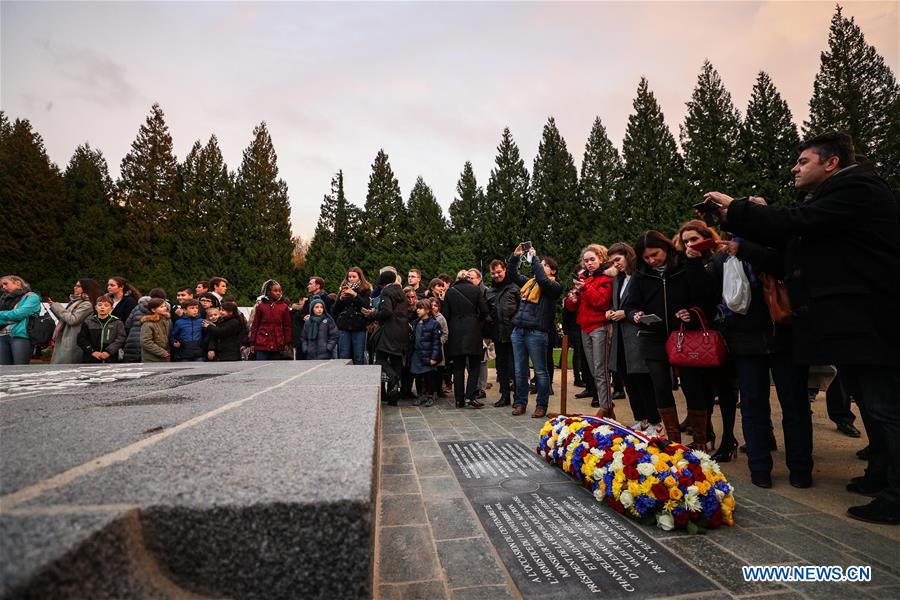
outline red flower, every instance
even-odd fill
[[[689,520],[689,516],[687,512],[683,512],[674,515],[674,519],[677,527],[686,527]]]
[[[625,465],[623,471],[625,475],[628,480],[638,480],[639,476],[639,473],[636,468],[630,465]]]
[[[651,489],[653,493],[659,500],[664,502],[669,499],[669,495],[668,488],[664,484],[660,483],[655,483]]]
[[[685,489],[693,485],[693,481],[687,476],[681,475],[678,479],[678,483],[680,487],[685,488]]]
[[[611,497],[607,497],[607,504],[616,511],[620,513],[624,513],[624,506],[617,500]]]
[[[719,528],[723,523],[723,519],[722,515],[721,510],[717,510],[712,516],[709,520],[709,524],[711,528]]]

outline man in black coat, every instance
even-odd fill
[[[790,207],[771,207],[713,192],[706,197],[720,204],[725,228],[745,237],[784,248],[785,276],[794,316],[794,360],[806,364],[835,364],[839,369],[848,392],[857,400],[870,440],[871,457],[865,477],[855,479],[847,488],[851,491],[877,497],[870,504],[848,508],[848,515],[859,520],[888,524],[900,524],[900,321],[895,311],[900,304],[897,283],[900,278],[900,242],[898,238],[898,205],[889,187],[868,163],[856,160],[852,139],[845,133],[829,132],[806,141],[793,171],[796,188],[809,192],[800,204]]]
[[[446,291],[441,311],[448,323],[449,335],[445,348],[445,354],[453,360],[454,392],[457,408],[481,408],[485,405],[476,399],[477,383],[483,348],[482,328],[488,313],[485,297],[480,288],[469,281],[468,271],[460,271],[456,282]],[[467,371],[468,381],[463,380]]]
[[[500,398],[494,405],[496,407],[511,406],[511,383],[514,379],[514,360],[511,339],[513,327],[512,320],[519,307],[519,286],[508,276],[505,262],[495,258],[490,264],[490,272],[492,280],[492,286],[488,288],[486,298],[489,312],[488,321],[490,335],[494,343],[497,375],[499,380]]]

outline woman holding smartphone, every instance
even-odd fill
[[[361,310],[371,308],[371,296],[372,288],[360,267],[351,267],[341,285],[339,293],[332,310],[339,331],[338,354],[339,359],[352,359],[355,365],[365,364],[365,355],[368,319]]]
[[[624,303],[625,317],[637,326],[641,349],[652,382],[656,405],[669,439],[680,444],[681,439],[677,412],[672,391],[672,375],[665,348],[669,334],[684,323],[694,326],[698,318],[690,312],[695,307],[708,314],[717,297],[713,281],[704,267],[700,253],[689,249],[683,254],[678,252],[672,242],[658,231],[650,230],[641,235],[634,247],[638,265],[629,287]],[[694,446],[702,451],[707,449],[706,435],[708,412],[708,399],[711,389],[704,381],[704,369],[681,367],[680,371],[683,391],[688,405],[688,416],[694,432]]]

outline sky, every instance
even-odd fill
[[[479,184],[486,187],[503,127],[509,126],[530,172],[545,122],[553,116],[579,168],[592,123],[598,115],[620,150],[639,79],[646,75],[675,137],[704,59],[712,61],[742,114],[759,70],[767,71],[788,103],[798,125],[807,117],[809,100],[835,6],[832,2],[347,2],[325,3],[275,2],[4,2],[0,2],[0,106],[10,119],[27,118],[43,138],[51,160],[64,169],[77,145],[87,142],[104,153],[113,178],[154,101],[160,103],[181,161],[195,141],[216,135],[230,169],[237,170],[256,124],[266,120],[277,152],[280,175],[288,183],[294,233],[309,239],[333,174],[342,168],[348,200],[363,206],[373,159],[381,147],[387,152],[405,199],[419,175],[430,185],[446,213],[465,161],[472,161]],[[844,2],[844,15],[853,17],[896,75],[900,61],[900,2]]]

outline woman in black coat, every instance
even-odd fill
[[[209,350],[215,352],[215,361],[238,361],[242,360],[241,351],[241,345],[246,329],[246,324],[235,302],[224,302],[221,307],[222,315],[215,324],[205,320],[201,323],[206,330],[210,340]]]
[[[699,253],[689,250],[690,257],[677,252],[672,242],[658,231],[651,230],[642,235],[634,245],[639,266],[629,286],[624,306],[626,318],[638,325],[642,351],[652,381],[657,408],[669,439],[681,443],[679,424],[673,395],[671,369],[665,349],[665,345],[670,333],[677,330],[683,322],[697,328],[697,317],[689,311],[698,307],[707,316],[718,297],[711,276],[707,273]],[[712,388],[705,379],[704,369],[679,367],[682,387],[688,406],[688,413],[694,433],[694,445],[701,450],[706,450],[707,408]],[[641,316],[655,314],[661,321],[651,324],[641,323]]]
[[[484,405],[476,399],[478,377],[483,349],[482,331],[484,322],[488,314],[488,310],[484,295],[479,288],[469,281],[468,271],[460,271],[457,276],[457,281],[446,291],[442,308],[442,313],[448,322],[449,336],[444,353],[453,360],[454,392],[457,408],[480,408]],[[464,379],[467,371],[468,381]]]
[[[352,267],[348,272],[347,277],[342,283],[336,300],[332,308],[332,312],[339,331],[338,354],[339,359],[352,359],[355,366],[365,364],[365,354],[368,320],[362,311],[371,307],[371,286],[366,280],[362,269],[358,267]]]
[[[409,340],[409,330],[406,300],[396,274],[390,271],[385,271],[379,275],[377,284],[382,287],[378,309],[364,309],[363,313],[374,318],[380,325],[373,335],[372,345],[375,353],[375,364],[382,366],[382,397],[391,405],[397,405],[399,394],[398,386],[402,369],[403,358],[405,355]]]

